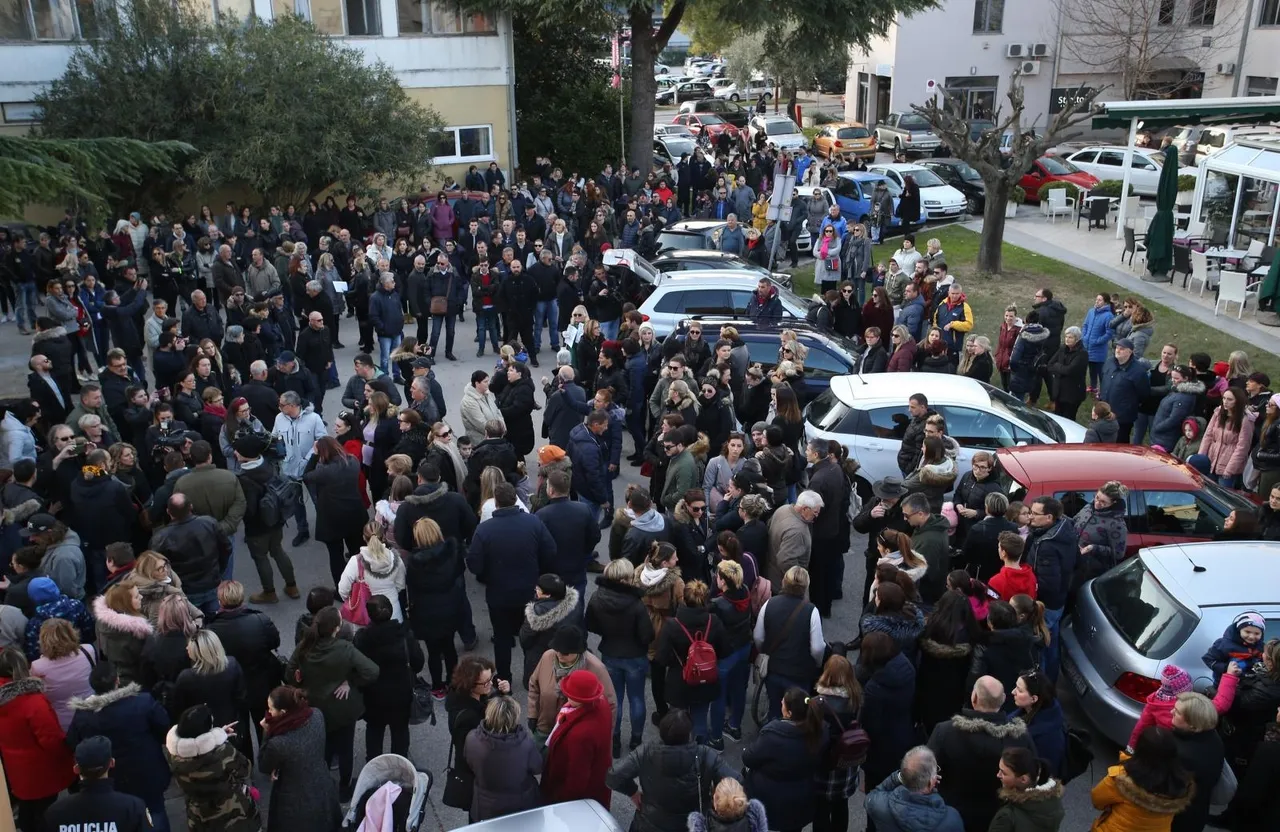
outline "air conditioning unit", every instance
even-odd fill
[[[1006,48],[1006,57],[1018,59],[1025,57],[1026,53],[1026,47],[1022,44],[1009,44]]]
[[[1236,66],[1234,62],[1226,62],[1224,63],[1218,63],[1216,69],[1217,73],[1223,75],[1230,76],[1234,74]]]
[[[1034,43],[1029,46],[1030,57],[1037,58],[1043,58],[1048,56],[1049,52],[1049,43]]]
[[[1040,61],[1022,61],[1019,74],[1023,76],[1034,76],[1039,74],[1041,65]]]

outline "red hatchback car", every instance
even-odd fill
[[[1255,506],[1239,494],[1223,488],[1168,454],[1139,445],[1045,445],[1004,448],[995,452],[1007,479],[1010,499],[1028,502],[1044,494],[1061,500],[1070,517],[1092,500],[1097,489],[1107,481],[1118,480],[1128,487],[1126,522],[1129,530],[1126,556],[1135,554],[1142,547],[1210,540],[1222,529],[1225,519],[1234,510],[1256,510]]]
[[[732,138],[738,138],[739,129],[715,113],[690,113],[676,115],[671,123],[685,125],[696,136],[700,135],[704,130],[711,139],[717,138],[723,132],[727,132]]]
[[[1092,175],[1079,169],[1064,159],[1052,156],[1042,156],[1033,162],[1030,169],[1022,177],[1019,183],[1024,190],[1028,201],[1039,201],[1039,191],[1046,183],[1059,181],[1069,182],[1084,190],[1091,190],[1099,184],[1099,180]]]

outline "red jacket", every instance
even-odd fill
[[[593,799],[608,807],[611,799],[610,789],[605,785],[605,777],[612,764],[612,716],[608,703],[603,696],[559,718],[559,723],[552,736],[544,767],[541,784],[542,791],[548,804],[581,799]]]
[[[1023,594],[1030,596],[1034,601],[1037,597],[1037,583],[1034,570],[1026,565],[1016,569],[1004,565],[1001,570],[989,580],[988,586],[1000,596],[1002,600],[1009,601],[1014,595]]]
[[[65,743],[65,734],[49,701],[45,696],[43,682],[35,677],[17,681],[0,677],[0,754],[13,795],[20,800],[38,800],[54,796],[75,782],[72,752]]]
[[[995,356],[996,369],[1004,373],[1010,371],[1010,361],[1012,351],[1018,336],[1021,331],[1021,327],[1016,325],[1010,326],[1002,322],[999,333],[997,350]]]

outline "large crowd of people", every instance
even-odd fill
[[[0,752],[21,830],[168,828],[164,792],[176,782],[192,830],[334,829],[353,797],[392,810],[397,794],[355,795],[357,723],[365,722],[364,758],[413,754],[409,727],[443,701],[451,756],[437,798],[478,822],[561,800],[631,798],[639,830],[719,829],[849,830],[851,796],[863,790],[867,828],[890,832],[1061,829],[1063,784],[1082,772],[1056,692],[1062,619],[1079,584],[1125,556],[1124,483],[1105,482],[1086,506],[1039,495],[1011,502],[995,454],[977,453],[962,473],[945,419],[929,407],[926,378],[910,398],[896,476],[858,496],[858,466],[840,443],[805,439],[804,345],[782,328],[776,368],[753,364],[733,325],[704,341],[701,322],[661,342],[636,310],[644,286],[600,259],[609,246],[645,247],[668,209],[711,194],[753,207],[772,152],[715,166],[700,154],[675,171],[566,177],[549,165],[510,188],[498,166],[402,206],[311,203],[305,212],[228,207],[177,221],[135,214],[96,234],[73,216],[35,240],[0,240],[19,327],[32,330],[29,397],[4,401],[0,431],[0,541],[7,562],[0,608]],[[1228,487],[1256,490],[1266,504],[1230,517],[1224,538],[1280,540],[1280,399],[1240,351],[1221,365],[1167,343],[1155,361],[1151,316],[1139,301],[1100,296],[1077,327],[1046,287],[1023,320],[1010,306],[995,344],[982,335],[936,240],[918,252],[909,233],[884,269],[871,264],[868,231],[831,211],[815,222],[822,301],[816,324],[859,340],[859,371],[949,372],[990,381],[1072,419],[1092,391],[1091,439],[1155,444]],[[1225,769],[1240,785],[1221,822],[1244,830],[1276,808],[1280,643],[1255,613],[1238,618],[1211,659],[1215,698],[1191,691],[1191,672],[1168,665],[1124,756],[1093,789],[1097,830],[1203,829]],[[490,344],[496,363],[451,392],[435,376],[436,361],[453,361],[467,313],[473,315],[478,358]],[[327,548],[328,582],[302,588],[290,553],[313,537]],[[306,603],[290,642],[262,610],[283,596]],[[854,532],[866,537],[864,586],[846,595],[845,566]],[[359,347],[345,381],[335,353],[344,323]],[[833,616],[859,623],[854,641],[833,641],[823,632]],[[745,718],[754,676],[767,714],[756,731]],[[750,312],[768,320],[777,303],[765,281]],[[249,555],[257,583],[235,581],[235,559]],[[488,614],[493,651],[479,646],[476,614]],[[483,610],[467,594],[471,580],[483,585]],[[740,743],[741,771],[720,754]]]

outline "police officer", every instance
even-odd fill
[[[109,776],[114,763],[111,741],[104,736],[94,736],[81,741],[75,749],[75,769],[81,780],[80,792],[62,798],[45,812],[46,828],[52,832],[147,832],[153,828],[150,816],[145,804],[140,798],[116,792]]]

